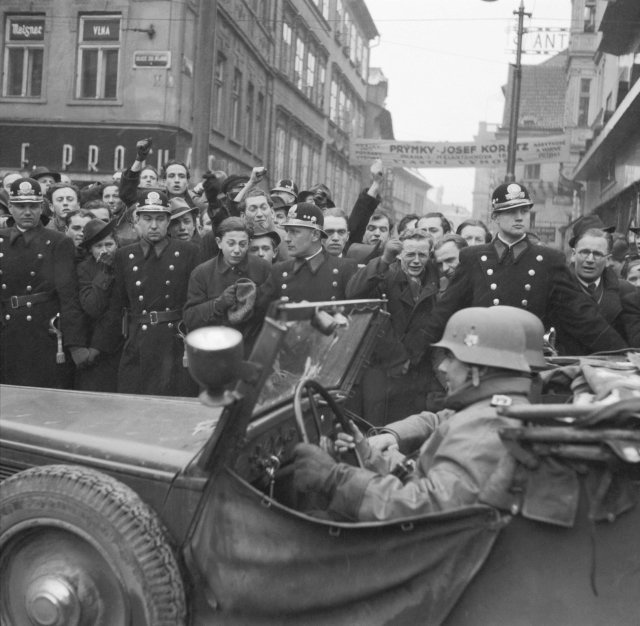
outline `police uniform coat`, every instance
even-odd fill
[[[355,261],[330,255],[322,249],[318,254],[308,261],[303,262],[298,259],[290,259],[273,265],[266,289],[272,299],[286,298],[290,302],[343,300],[346,296],[346,285],[358,267]]]
[[[115,335],[115,341],[112,341],[108,326],[109,322],[108,313],[110,298],[114,283],[114,271],[113,266],[97,262],[93,256],[89,255],[77,267],[80,304],[88,321],[88,347],[98,350],[100,354],[92,365],[77,370],[74,385],[76,389],[91,391],[117,392],[117,376],[123,340],[121,336]]]
[[[460,252],[460,262],[449,285],[424,328],[425,339],[423,347],[440,339],[448,319],[458,310],[474,306],[508,305],[525,309],[539,317],[547,329],[552,326],[556,327],[561,347],[566,336],[582,344],[590,352],[621,349],[626,348],[626,343],[601,315],[594,302],[577,288],[565,261],[564,255],[557,250],[533,244],[526,237],[512,247],[513,256],[509,252],[506,245],[497,238],[487,244],[463,248]]]
[[[115,256],[115,283],[110,303],[109,314],[112,336],[121,323],[123,309],[128,309],[128,320],[125,325],[128,332],[119,368],[118,392],[156,395],[193,396],[197,394],[197,386],[190,377],[183,363],[184,345],[178,331],[178,326],[186,300],[189,277],[197,264],[198,248],[193,244],[169,238],[165,238],[160,246],[162,250],[157,254],[158,244],[153,248],[145,240],[119,249]],[[158,315],[175,318],[167,321],[158,321]]]
[[[497,432],[500,428],[519,425],[519,421],[498,415],[492,401],[494,394],[507,395],[512,404],[527,404],[531,381],[527,378],[519,377],[491,376],[481,381],[479,387],[473,387],[470,383],[448,398],[448,406],[461,410],[441,421],[434,432],[421,447],[415,470],[409,476],[405,483],[392,474],[383,475],[341,463],[335,466],[325,484],[331,498],[329,510],[340,517],[360,521],[383,521],[449,510],[478,503],[482,487],[496,471],[501,461],[508,453]]]
[[[49,332],[50,320],[59,313],[64,346],[86,346],[87,338],[85,319],[79,303],[75,264],[75,249],[71,239],[62,234],[40,225],[23,233],[15,226],[0,230],[0,260],[2,293],[1,366],[0,379],[2,383],[59,388],[72,388],[74,366],[70,356],[66,353],[64,364],[56,363],[57,343],[55,335]],[[28,295],[34,296],[34,302],[30,303]]]

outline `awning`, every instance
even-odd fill
[[[607,4],[599,29],[602,33],[602,38],[599,47],[600,51],[618,56],[631,53],[636,39],[638,26],[640,19],[640,2],[636,0],[610,0]]]

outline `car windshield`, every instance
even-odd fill
[[[288,330],[273,364],[273,372],[267,380],[260,394],[256,408],[258,412],[293,397],[295,386],[303,378],[312,378],[328,389],[344,388],[345,384],[349,383],[357,365],[357,357],[365,339],[368,335],[367,331],[376,315],[379,303],[374,304],[370,301],[332,316],[337,325],[329,335],[318,330],[318,324],[308,318],[285,322]]]

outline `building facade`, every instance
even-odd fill
[[[349,137],[363,137],[370,43],[378,33],[363,0],[106,0],[98,4],[81,0],[35,0],[27,5],[21,0],[4,0],[0,12],[2,23],[1,60],[2,64],[0,170],[28,170],[39,164],[68,173],[75,181],[104,180],[133,161],[136,140],[152,135],[155,147],[150,162],[159,167],[171,157],[187,162],[198,176],[208,169],[220,169],[230,173],[243,173],[260,164],[269,168],[269,184],[282,177],[294,177],[301,190],[318,182],[328,182],[337,203],[350,208],[363,181],[359,169],[349,166]]]

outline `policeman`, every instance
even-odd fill
[[[460,251],[460,263],[448,287],[424,328],[424,346],[440,338],[447,321],[454,312],[466,307],[503,305],[514,306],[530,311],[541,319],[546,328],[553,326],[557,329],[560,346],[566,338],[578,343],[587,352],[622,349],[626,347],[626,343],[601,315],[593,302],[577,288],[566,265],[564,255],[558,251],[531,243],[526,234],[530,210],[533,205],[526,188],[516,183],[498,185],[492,196],[492,217],[498,229],[497,236],[490,243],[469,247]]]
[[[88,360],[85,321],[79,303],[75,267],[75,252],[72,240],[63,234],[44,227],[40,219],[43,208],[43,196],[40,184],[32,178],[17,178],[10,187],[10,212],[14,220],[13,227],[0,230],[0,249],[2,324],[0,333],[1,355],[0,382],[11,384],[60,388],[71,388],[73,379],[73,362],[80,367]],[[56,332],[61,334],[58,342]]]
[[[333,256],[327,253],[322,246],[322,239],[327,236],[323,229],[324,220],[322,210],[313,203],[302,202],[295,205],[288,212],[287,221],[283,224],[286,234],[284,239],[291,259],[274,264],[267,286],[274,299],[283,298],[292,301],[319,301],[340,300],[345,298],[346,284],[357,268],[355,262]]]
[[[509,311],[495,311],[485,308],[470,308],[455,313],[447,324],[442,341],[435,345],[448,351],[441,367],[446,374],[448,390],[446,407],[456,412],[437,424],[432,435],[425,442],[422,434],[413,437],[408,429],[399,440],[402,452],[408,452],[423,440],[415,467],[400,480],[375,450],[365,455],[365,469],[336,462],[318,446],[299,443],[295,448],[294,483],[299,491],[318,491],[329,499],[329,513],[342,519],[362,521],[381,521],[453,509],[477,503],[482,488],[508,453],[497,434],[500,428],[519,424],[515,420],[498,415],[495,407],[514,404],[527,404],[531,385],[530,368],[524,355],[526,345],[523,327],[512,319]]]
[[[122,326],[126,338],[118,375],[118,392],[129,393],[183,396],[196,395],[197,390],[183,362],[184,348],[179,331],[183,307],[186,301],[189,276],[197,264],[198,250],[197,245],[167,236],[171,212],[167,195],[157,190],[141,190],[135,212],[136,226],[141,236],[141,241],[117,250],[115,257],[115,283],[109,310],[112,333],[117,330],[123,309],[127,311]]]

